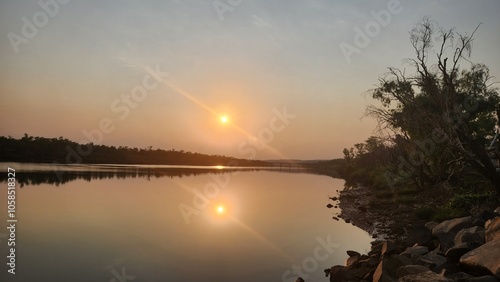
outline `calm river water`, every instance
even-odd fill
[[[343,188],[344,181],[320,175],[263,170],[240,171],[224,168],[89,165],[81,166],[58,166],[35,164],[1,163],[0,188],[0,281],[101,281],[105,282],[140,281],[294,281],[300,275],[308,281],[328,281],[322,270],[336,264],[343,264],[347,256],[345,251],[350,249],[365,252],[369,250],[371,240],[367,233],[345,222],[331,219],[340,210],[327,208],[328,198]],[[7,203],[7,166],[16,170],[15,241],[15,275],[8,274],[9,238]]]

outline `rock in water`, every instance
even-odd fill
[[[306,281],[302,278],[301,277],[297,278],[295,282],[304,282]]]
[[[346,252],[349,257],[357,256],[361,256],[362,255],[358,252],[350,250],[347,250]]]
[[[460,265],[473,274],[480,275],[486,275],[491,274],[495,275],[500,280],[500,240],[494,240],[487,243],[467,253],[460,258]]]
[[[331,268],[329,273],[331,282],[342,281],[347,281],[355,279],[349,272],[348,268],[343,266],[337,265]]]

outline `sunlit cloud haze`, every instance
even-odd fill
[[[340,48],[342,42],[354,45],[355,29],[375,20],[371,12],[378,12],[399,1],[243,0],[239,1],[152,1],[122,0],[90,1],[76,0],[59,2],[40,0],[40,3],[59,3],[44,25],[43,10],[38,1],[0,1],[0,96],[0,135],[20,137],[26,132],[32,135],[50,137],[62,136],[77,141],[88,141],[82,131],[98,130],[102,119],[110,119],[112,123],[112,132],[102,134],[102,144],[174,149],[240,157],[321,159],[341,157],[343,148],[365,140],[372,134],[375,124],[370,118],[362,118],[366,106],[374,101],[365,93],[376,85],[378,76],[386,72],[388,66],[402,66],[402,59],[413,56],[408,33],[425,15],[445,28],[457,27],[457,31],[471,33],[478,24],[482,23],[475,37],[472,60],[489,66],[496,81],[500,81],[500,16],[500,1],[400,1],[388,24],[370,39],[369,44],[347,58]],[[145,79],[151,87],[140,101],[122,101],[137,87],[144,87]],[[270,140],[266,148],[257,148],[250,154],[249,137],[260,135]],[[23,36],[24,17],[32,23],[37,12],[40,27],[27,38]],[[275,116],[277,112],[286,111],[291,118],[285,122]],[[13,44],[12,34],[23,38],[24,42]],[[158,71],[169,74],[155,78],[150,71]],[[223,114],[230,120],[226,123],[219,122]]]

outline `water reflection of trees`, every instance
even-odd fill
[[[230,173],[238,171],[255,171],[260,169],[255,168],[241,169],[207,169],[173,168],[122,168],[113,170],[63,171],[59,170],[47,171],[16,171],[16,180],[20,187],[44,184],[49,184],[57,186],[65,184],[72,181],[79,180],[89,181],[96,180],[113,179],[142,178],[148,180],[156,178],[168,177],[169,178],[179,178],[204,174],[221,174]],[[0,182],[7,182],[7,174],[0,174]]]
[[[271,167],[226,167],[221,169],[213,167],[171,167],[137,166],[105,165],[75,165],[71,166],[48,164],[41,164],[29,163],[20,165],[21,167],[16,168],[16,180],[21,188],[25,186],[48,184],[56,186],[63,185],[69,182],[79,180],[90,181],[94,180],[140,178],[148,180],[156,178],[168,177],[169,178],[179,178],[207,174],[223,174],[244,171],[274,171],[284,173],[302,173],[324,175],[335,178],[339,178],[336,167],[319,164],[309,164],[308,166],[293,164],[282,163]],[[6,182],[8,174],[0,174],[0,182]]]

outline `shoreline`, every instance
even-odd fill
[[[381,205],[376,201],[377,193],[368,187],[358,185],[357,187],[347,188],[339,192],[338,197],[329,198],[342,210],[338,217],[351,224],[369,233],[373,238],[371,250],[366,254],[361,254],[355,251],[347,251],[345,265],[336,265],[324,270],[326,275],[330,281],[373,281],[377,282],[388,281],[440,281],[459,281],[463,282],[482,281],[500,281],[500,254],[498,250],[500,246],[500,206],[494,210],[486,210],[472,215],[454,218],[439,222],[418,219],[415,215],[415,209],[423,206],[419,203],[405,205],[394,202],[385,202]]]
[[[375,240],[402,240],[406,236],[413,225],[418,224],[423,224],[424,222],[411,217],[411,212],[414,207],[402,205],[396,207],[393,203],[386,204],[382,207],[375,207],[369,203],[373,195],[369,188],[358,184],[357,187],[347,188],[339,192],[339,202],[338,204],[341,211],[338,217],[343,219],[346,223],[349,223],[367,232]]]

